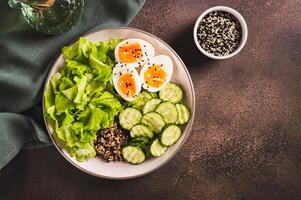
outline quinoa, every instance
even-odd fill
[[[238,47],[241,41],[242,35],[242,31],[241,26],[239,22],[232,14],[222,11],[213,11],[205,16],[201,21],[197,30],[198,41],[202,48],[207,52],[216,56],[224,56],[230,54],[235,51]]]
[[[118,123],[114,123],[112,126],[106,129],[102,129],[98,131],[96,140],[94,141],[94,145],[97,155],[98,156],[102,159],[108,162],[113,161],[123,161],[122,154],[122,150],[123,146],[127,144],[130,138],[129,133],[126,132],[121,129],[117,124]]]

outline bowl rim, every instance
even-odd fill
[[[79,37],[86,37],[90,35],[101,31],[120,30],[127,30],[136,31],[147,35],[157,40],[166,46],[177,58],[180,62],[188,76],[189,82],[190,87],[192,95],[192,102],[191,115],[191,119],[190,117],[191,123],[186,124],[187,131],[180,146],[163,162],[156,167],[150,170],[143,173],[131,176],[118,177],[114,177],[97,174],[87,170],[78,165],[66,156],[55,140],[51,133],[48,122],[45,115],[43,113],[43,118],[49,136],[51,140],[56,148],[65,159],[75,167],[80,170],[86,173],[96,177],[112,180],[124,180],[131,179],[143,176],[148,174],[160,168],[170,161],[178,152],[182,148],[186,141],[192,130],[194,120],[195,116],[195,92],[192,79],[188,70],[186,66],[178,54],[165,42],[156,36],[152,34],[142,30],[134,28],[128,27],[113,27],[109,28],[101,28],[87,33],[79,36],[73,41],[64,45],[73,45],[77,41]],[[42,110],[45,114],[45,99],[44,94],[52,76],[51,75],[60,58],[63,54],[61,53],[55,57],[55,60],[51,66],[50,70],[48,72],[47,77],[45,81],[42,96],[43,94],[42,101]]]
[[[234,56],[240,52],[242,50],[246,43],[248,36],[248,30],[246,22],[244,18],[239,12],[232,8],[225,6],[214,6],[204,11],[198,18],[195,23],[193,31],[193,35],[194,41],[198,49],[205,55],[213,59],[218,59],[218,60],[230,58]],[[223,56],[216,56],[205,51],[200,45],[198,41],[197,34],[198,25],[203,18],[212,11],[222,11],[227,12],[233,15],[239,22],[241,26],[242,30],[242,38],[238,48],[233,52],[230,54]]]

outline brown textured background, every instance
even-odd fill
[[[301,5],[301,0],[249,0],[221,0],[217,1],[185,0],[148,0],[141,11],[130,26],[144,30],[156,35],[172,46],[185,62],[191,74],[195,86],[197,111],[193,131],[182,149],[170,162],[160,169],[144,177],[125,181],[115,181],[105,180],[88,175],[78,170],[70,164],[58,153],[54,147],[22,152],[0,172],[0,199],[142,199],[301,199]],[[211,60],[201,55],[193,44],[192,33],[193,24],[202,11],[214,5],[226,5],[238,10],[245,17],[249,30],[249,37],[246,45],[242,52],[233,58],[222,61]]]

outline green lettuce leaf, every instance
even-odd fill
[[[54,93],[52,88],[49,84],[46,88],[45,92],[44,93],[44,102],[45,110],[48,110],[52,105],[53,107],[54,101]]]
[[[55,100],[56,114],[59,115],[67,110],[70,110],[74,108],[75,107],[74,103],[67,98],[62,94],[56,94],[55,96]]]
[[[70,155],[75,156],[78,161],[83,161],[89,158],[93,158],[96,154],[94,149],[93,142],[96,138],[98,129],[107,128],[113,124],[114,119],[123,108],[119,98],[115,93],[112,81],[112,68],[115,64],[114,51],[115,47],[121,40],[111,38],[109,42],[102,41],[98,42],[91,42],[84,38],[80,38],[78,42],[73,46],[65,47],[62,50],[65,60],[65,67],[59,72],[54,75],[44,93],[45,116],[53,122],[56,135],[60,143],[64,144]]]
[[[81,148],[77,148],[79,149],[74,150],[74,154],[72,155],[75,155],[78,161],[85,161],[86,159],[95,157],[96,153],[92,144],[88,143],[87,143]]]

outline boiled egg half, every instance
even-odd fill
[[[113,69],[113,83],[116,90],[121,97],[127,101],[133,101],[137,97],[141,90],[141,83],[140,78],[138,73],[134,67],[126,66],[125,66],[121,64],[117,64]]]
[[[152,45],[144,40],[132,38],[133,39],[127,39],[121,42],[116,46],[115,51],[115,57],[118,63],[123,64],[127,66],[137,67],[141,67],[153,57],[155,53],[155,51]]]
[[[173,63],[169,56],[163,55],[159,55],[154,57],[151,60],[145,64],[141,70],[140,75],[141,82],[144,89],[150,92],[156,92],[160,90],[170,81],[173,71]]]

